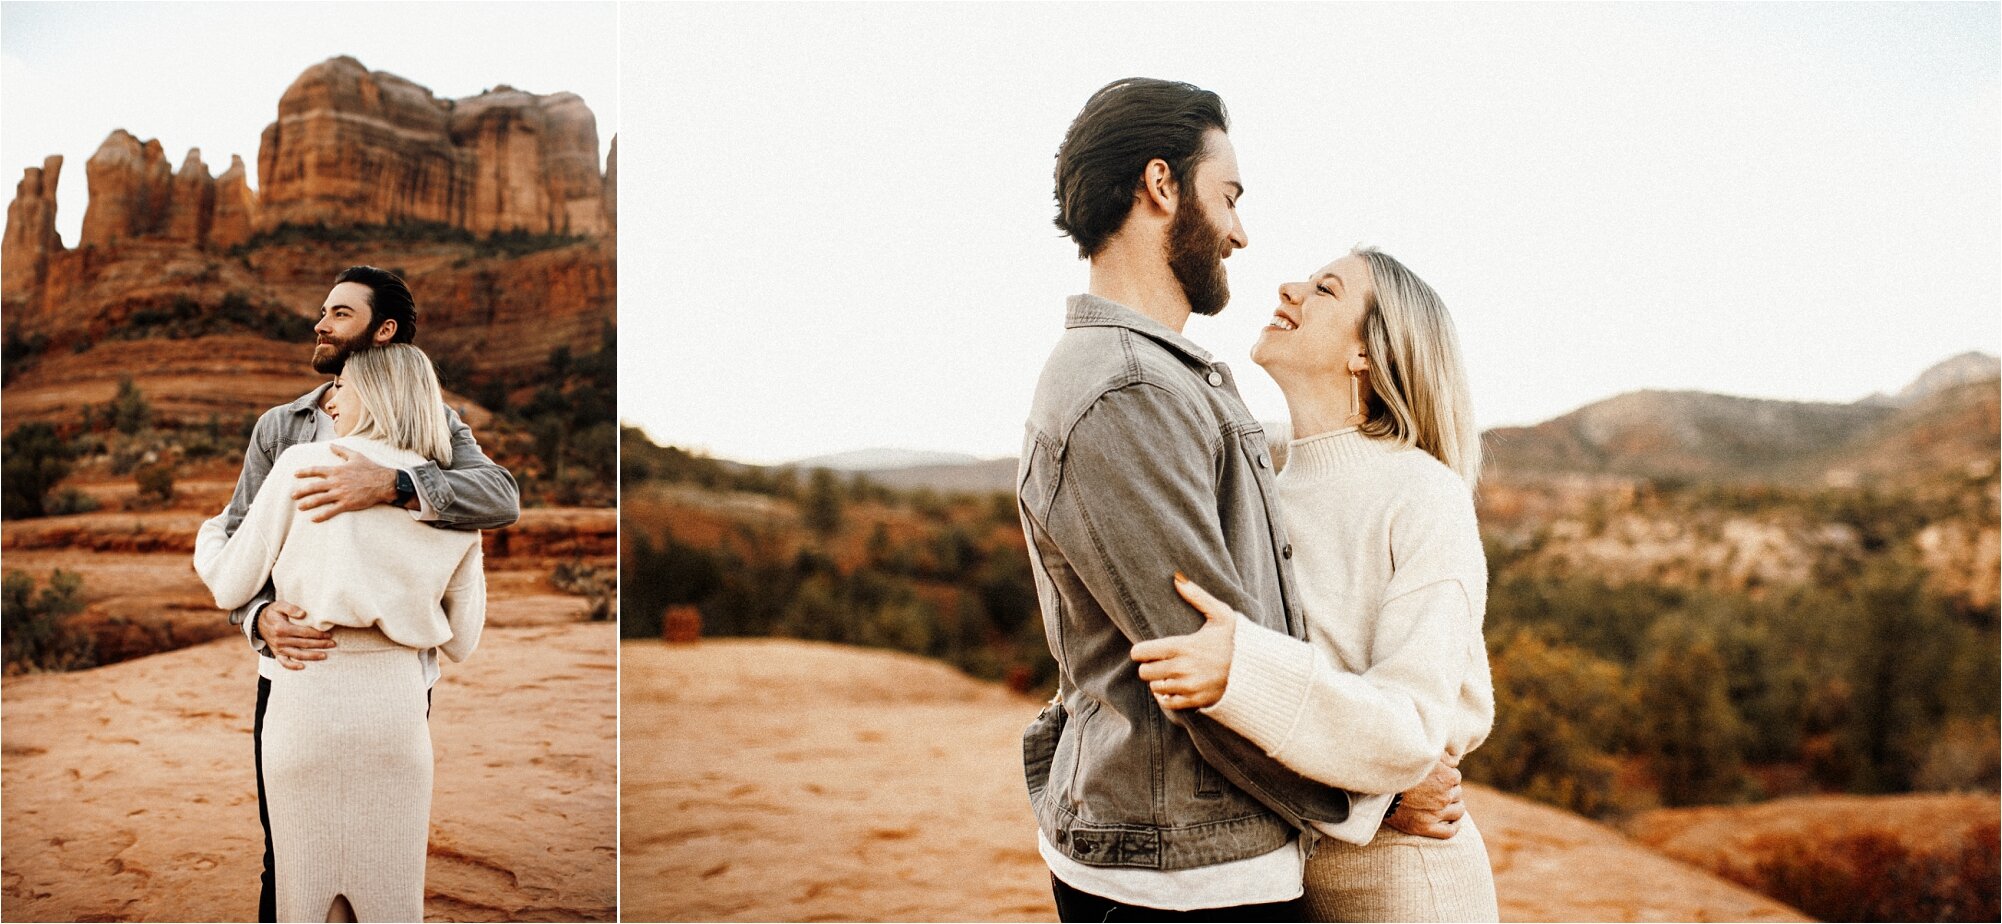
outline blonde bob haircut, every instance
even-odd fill
[[[407,343],[390,343],[355,352],[347,357],[341,376],[343,387],[357,399],[353,405],[354,425],[348,435],[375,439],[420,455],[442,466],[449,466],[452,458],[450,430],[442,393],[433,365],[424,351]]]
[[[1374,282],[1363,321],[1363,335],[1369,358],[1366,420],[1358,427],[1364,434],[1423,449],[1454,471],[1473,489],[1478,484],[1482,455],[1479,433],[1475,425],[1468,382],[1453,320],[1436,291],[1398,260],[1370,246],[1359,245],[1350,252],[1366,260]]]

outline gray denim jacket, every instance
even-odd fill
[[[411,470],[412,480],[436,517],[428,522],[437,527],[460,529],[498,529],[515,523],[520,513],[518,487],[510,472],[487,457],[460,416],[448,408],[448,419],[451,430],[452,466],[444,469],[429,461]],[[292,402],[269,409],[256,421],[236,487],[224,514],[225,533],[233,536],[279,455],[290,446],[314,441],[315,411],[331,383],[322,385]],[[242,625],[247,638],[251,638],[252,614],[275,598],[268,581],[264,591],[229,616],[232,625]],[[253,638],[251,645],[267,658],[273,654]]]
[[[1301,777],[1234,732],[1195,711],[1166,712],[1158,706],[1128,653],[1137,641],[1194,632],[1204,621],[1172,588],[1178,570],[1263,626],[1306,637],[1290,570],[1291,547],[1272,507],[1276,492],[1265,434],[1238,396],[1230,371],[1180,334],[1119,304],[1085,294],[1069,299],[1065,333],[1044,366],[1031,410],[1018,475],[1018,497],[1047,637],[1059,667],[1060,695],[1024,732],[1024,757],[1029,795],[1044,836],[1068,857],[1090,865],[1174,870],[1244,859],[1280,848],[1298,831],[1311,845],[1316,834],[1307,821],[1339,822],[1349,815],[1349,794]]]

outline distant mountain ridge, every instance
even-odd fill
[[[2002,441],[1995,410],[2002,391],[2002,358],[1971,350],[1933,365],[1893,396],[1878,394],[1849,404],[1758,399],[1693,391],[1640,390],[1609,398],[1533,426],[1494,428],[1484,434],[1490,475],[1584,474],[1701,480],[1804,480],[1840,484],[1865,476],[1908,477],[1945,468],[1954,469],[1994,458]],[[872,479],[896,488],[928,487],[940,491],[1012,490],[1016,460],[878,448],[816,457],[791,464],[800,469],[820,467],[867,474]],[[1274,440],[1284,440],[1285,424],[1266,424]]]
[[[847,472],[892,470],[924,466],[948,466],[974,464],[982,461],[979,457],[964,453],[938,452],[889,448],[870,448],[816,456],[787,463],[791,467],[803,470],[818,468]]]
[[[1497,428],[1484,434],[1492,471],[1501,475],[1575,473],[1710,480],[1814,480],[1845,484],[1860,472],[1906,477],[1994,457],[2001,437],[1994,412],[2002,382],[2002,359],[1971,351],[1932,366],[1895,396],[1876,395],[1848,404],[1757,399],[1689,391],[1636,391],[1604,400],[1534,426]]]

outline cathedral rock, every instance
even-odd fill
[[[537,95],[502,86],[465,100],[445,100],[401,77],[368,69],[351,57],[336,57],[309,68],[283,93],[277,120],[264,130],[259,156],[261,225],[440,223],[482,235],[506,231],[593,236],[610,231],[594,114],[576,94]]]
[[[255,412],[312,385],[300,345],[335,272],[365,262],[397,269],[420,295],[425,349],[468,382],[534,381],[558,347],[580,356],[597,350],[616,323],[615,156],[600,164],[596,117],[575,93],[534,94],[503,85],[463,100],[442,99],[411,81],[339,56],[311,66],[285,89],[255,159],[233,156],[218,176],[200,149],[175,151],[123,129],[113,130],[83,166],[89,195],[78,240],[66,242],[56,231],[57,185],[64,158],[54,157],[20,175],[0,248],[0,296],[9,344],[5,416],[11,421],[74,422],[83,405],[108,399],[127,374],[148,394],[162,419],[197,422]],[[217,379],[217,356],[238,371]],[[485,239],[496,234],[524,236],[499,246]]]
[[[143,141],[123,129],[113,131],[85,164],[89,195],[79,245],[102,248],[128,241],[160,242],[220,251],[244,243],[257,232],[283,226],[441,224],[483,236],[506,231],[603,238],[614,232],[615,158],[599,170],[596,118],[581,98],[571,93],[540,95],[501,86],[465,100],[444,100],[405,78],[368,69],[351,57],[335,57],[309,68],[282,94],[277,119],[264,130],[258,157],[260,189],[251,190],[243,160],[236,156],[221,177],[212,177],[199,149],[189,149],[178,172],[172,169],[159,139]],[[56,184],[63,158],[57,156],[25,171],[10,205],[3,249],[5,295],[19,299],[39,290],[65,250],[55,231]]]

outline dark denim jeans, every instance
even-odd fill
[[[1060,921],[1069,922],[1172,921],[1207,922],[1287,922],[1304,920],[1303,900],[1186,911],[1172,911],[1121,903],[1075,889],[1052,875],[1051,880]]]

